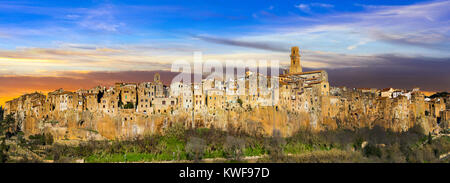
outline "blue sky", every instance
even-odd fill
[[[417,85],[432,90],[450,90],[450,75],[448,71],[450,59],[450,0],[405,1],[371,0],[354,0],[326,1],[314,0],[258,1],[212,0],[176,1],[172,0],[156,1],[105,1],[101,0],[83,1],[32,1],[0,0],[0,77],[6,78],[26,76],[39,77],[64,77],[66,73],[115,72],[169,70],[172,62],[178,59],[192,59],[193,51],[202,51],[204,58],[224,59],[278,59],[286,67],[289,63],[289,47],[298,45],[302,51],[302,65],[308,69],[325,69],[330,72],[330,77],[340,78],[340,69],[349,69],[356,74],[366,74],[368,81],[336,80],[332,84],[339,85],[366,86],[383,87],[387,85],[376,84],[377,76],[384,75],[388,76],[389,86],[410,87]],[[418,83],[404,82],[412,80]],[[383,72],[390,69],[390,73]]]
[[[426,56],[443,57],[449,56],[449,1],[443,1],[272,1],[224,1],[220,0],[202,1],[126,1],[92,1],[27,1],[3,1],[0,5],[0,48],[11,50],[36,47],[45,48],[53,48],[66,44],[89,45],[96,47],[111,47],[119,45],[150,44],[156,45],[168,43],[164,46],[180,45],[206,52],[218,53],[235,52],[247,47],[236,48],[238,44],[225,47],[218,45],[221,41],[230,40],[265,44],[285,49],[293,45],[300,45],[302,49],[350,54],[380,54],[385,53],[406,54],[418,54]],[[192,48],[194,44],[199,48]],[[217,43],[212,45],[207,43]]]

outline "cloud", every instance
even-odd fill
[[[301,61],[305,71],[313,70],[324,69],[329,73],[330,86],[343,86],[361,88],[383,88],[390,87],[410,89],[415,87],[419,87],[424,90],[441,91],[450,91],[450,72],[447,71],[450,66],[450,58],[410,57],[398,55],[383,54],[372,56],[334,55],[325,52],[307,51]],[[0,76],[2,82],[2,86],[0,90],[0,106],[4,101],[23,94],[37,91],[48,92],[60,88],[71,91],[81,88],[88,89],[99,85],[106,86],[111,86],[116,82],[139,82],[152,81],[154,72],[160,73],[163,83],[167,85],[171,82],[172,78],[178,74],[173,72],[160,70],[146,71],[125,70],[123,71],[60,71],[53,76]],[[342,67],[319,67],[322,65],[345,65]],[[356,68],[353,63],[360,63]],[[263,56],[259,55],[263,58],[268,58],[268,55]],[[286,62],[283,66],[287,67]]]
[[[312,3],[309,5],[313,6],[325,8],[332,8],[335,6],[331,4],[321,3]]]
[[[251,41],[256,41],[262,39],[277,42],[288,45],[299,45],[305,47],[305,49],[328,51],[340,53],[375,54],[385,53],[408,54],[412,49],[414,53],[427,56],[444,57],[450,56],[450,26],[448,8],[450,5],[450,1],[433,1],[408,5],[394,6],[364,6],[362,11],[356,12],[338,12],[319,14],[314,14],[314,16],[304,16],[292,13],[284,16],[258,17],[266,24],[253,26],[249,29],[258,30],[258,32],[239,35],[240,38]],[[314,5],[306,4],[298,5],[298,8],[313,10]],[[314,4],[316,7],[321,6],[318,4]]]
[[[409,57],[394,55],[378,55],[373,57],[380,61],[372,63],[365,67],[329,69],[326,69],[329,74],[330,85],[337,86],[343,86],[361,88],[384,88],[389,87],[411,89],[415,87],[419,87],[424,90],[433,91],[450,91],[450,72],[447,71],[450,66],[450,58]]]
[[[299,5],[295,5],[295,7],[306,13],[309,13],[310,11],[310,6],[306,4],[297,4]]]
[[[352,50],[362,45],[364,45],[368,43],[370,41],[365,40],[364,41],[360,41],[356,44],[348,46],[347,48],[348,50]]]
[[[346,23],[350,26],[357,27],[365,27],[365,33],[370,37],[377,40],[394,44],[425,47],[435,49],[439,47],[444,48],[444,47],[449,48],[450,44],[448,44],[449,40],[450,24],[448,20],[448,8],[450,5],[450,1],[434,1],[430,2],[416,4],[400,6],[364,6],[368,11],[364,13],[338,15],[334,18],[341,19],[349,19],[353,21],[353,23]]]
[[[120,27],[124,27],[126,23],[120,22],[119,23],[115,16],[116,7],[111,5],[106,5],[98,8],[94,9],[87,10],[85,14],[78,23],[79,25],[88,29],[96,30],[100,30],[112,32],[117,32]]]
[[[385,87],[385,85],[404,87],[415,85],[425,88],[440,90],[449,86],[448,75],[444,70],[449,67],[450,47],[449,35],[450,31],[449,13],[450,1],[433,1],[416,4],[397,6],[363,6],[363,11],[350,13],[340,13],[335,11],[311,16],[312,11],[326,8],[331,9],[333,4],[309,3],[295,5],[301,11],[306,11],[309,16],[302,16],[294,12],[280,13],[269,7],[254,14],[256,20],[240,23],[235,27],[229,24],[223,24],[228,29],[220,31],[215,26],[211,29],[193,30],[188,31],[205,33],[201,35],[190,35],[175,33],[169,33],[172,29],[161,31],[152,29],[140,30],[133,18],[140,19],[139,23],[167,20],[174,17],[205,19],[213,17],[227,18],[227,16],[209,11],[189,12],[187,8],[167,6],[119,6],[107,4],[86,8],[63,8],[28,6],[17,4],[0,4],[0,11],[8,13],[21,13],[43,15],[50,18],[27,27],[20,25],[0,28],[0,39],[5,39],[0,50],[0,75],[5,76],[27,77],[36,83],[45,83],[35,78],[48,77],[47,82],[54,82],[66,86],[55,78],[64,79],[66,83],[78,83],[73,78],[89,84],[86,78],[100,78],[97,83],[107,83],[127,76],[114,73],[135,72],[139,73],[157,70],[169,70],[172,62],[179,59],[192,60],[193,51],[205,51],[204,59],[212,58],[221,60],[232,59],[276,59],[282,61],[282,66],[287,67],[289,63],[289,46],[300,45],[302,52],[302,65],[309,70],[325,69],[329,71],[332,85],[341,85],[369,87]],[[130,27],[132,35],[128,35]],[[77,71],[72,73],[66,71]]]
[[[151,21],[152,19],[145,18],[149,16],[155,17],[170,16],[176,13],[183,12],[181,7],[175,6],[144,6],[138,6],[125,4],[123,5],[117,5],[109,3],[96,3],[92,6],[76,7],[43,6],[38,3],[23,3],[8,2],[0,4],[0,11],[7,13],[31,15],[39,15],[40,19],[37,25],[32,24],[43,31],[43,27],[53,27],[87,30],[101,32],[105,32],[116,33],[122,31],[126,28],[128,22],[133,23],[139,20]],[[27,24],[34,23],[36,23],[30,20]],[[25,30],[29,29],[33,26],[28,26]],[[21,22],[13,22],[17,24]]]
[[[312,13],[311,11],[311,7],[328,8],[326,9],[332,8],[335,6],[331,4],[321,3],[310,3],[308,4],[301,4],[295,5],[295,7],[306,13]]]
[[[109,72],[78,72],[70,71],[68,72],[62,72],[58,74],[60,76],[0,76],[0,80],[2,81],[2,86],[0,89],[0,105],[4,105],[5,102],[19,96],[27,93],[38,92],[46,93],[61,88],[68,91],[75,91],[82,88],[87,89],[97,86],[113,86],[115,82],[138,82],[153,81],[153,76],[156,72],[160,73],[162,82],[166,85],[170,83],[172,78],[179,73],[175,73],[166,71],[131,71]]]
[[[289,50],[289,48],[288,47],[273,43],[252,42],[235,40],[222,38],[198,35],[194,35],[193,37],[201,40],[218,44],[228,45],[242,47],[258,49],[279,52],[285,52]]]
[[[439,33],[434,31],[428,31],[413,33],[388,33],[378,30],[369,30],[369,36],[374,39],[391,43],[396,44],[421,47],[424,48],[431,48],[435,49],[450,50],[448,49],[450,38],[443,33]]]

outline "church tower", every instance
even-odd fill
[[[155,73],[154,76],[154,81],[155,83],[159,83],[160,81],[160,74],[159,73]]]
[[[302,72],[302,68],[300,62],[300,60],[299,47],[296,46],[291,48],[291,53],[290,58],[291,56],[291,61],[290,65],[289,74],[297,73],[301,73]]]

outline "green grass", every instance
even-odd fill
[[[397,152],[398,159],[404,158],[407,154],[401,152],[397,149],[390,147],[389,142],[379,153],[377,147],[372,153],[371,149],[361,149],[355,148],[356,151],[350,151],[351,146],[359,147],[366,137],[360,137],[362,134],[343,133],[325,134],[325,135],[305,133],[299,133],[293,137],[285,138],[281,141],[272,142],[272,138],[255,137],[243,135],[229,134],[213,129],[203,128],[188,130],[181,128],[174,127],[163,136],[159,135],[147,136],[142,139],[130,141],[112,141],[112,145],[105,142],[87,143],[78,147],[63,147],[55,148],[55,152],[60,156],[64,156],[85,159],[85,162],[96,162],[100,163],[107,162],[147,162],[181,160],[192,160],[195,156],[186,151],[186,145],[191,137],[195,137],[203,139],[205,144],[202,144],[203,152],[200,159],[213,158],[227,158],[226,162],[245,157],[267,155],[272,158],[270,152],[278,153],[291,154],[295,157],[303,157],[320,158],[316,161],[323,162],[327,162],[325,157],[330,157],[329,162],[339,162],[340,159],[350,162],[354,160],[348,158],[354,156],[344,156],[346,152],[358,154],[362,157],[368,157],[373,154],[381,158],[380,154],[393,152]],[[411,136],[415,139],[406,139],[406,136],[397,136],[393,135],[393,138],[400,140],[409,140],[402,143],[405,151],[424,150],[423,147],[419,148],[411,148],[418,146],[427,140],[428,136]],[[447,152],[447,146],[439,147],[435,144],[448,144],[450,137],[442,137],[443,139],[433,140],[433,144],[425,144],[435,149],[443,149],[442,152]],[[243,153],[239,155],[235,155],[228,149],[230,144],[245,143]],[[423,162],[425,159],[420,156],[416,161]],[[332,156],[334,152],[340,152],[340,156]],[[226,140],[231,136],[237,139],[230,141]],[[282,149],[273,149],[275,144],[282,148]],[[359,161],[357,157],[354,161]],[[306,159],[301,159],[301,161],[306,161]]]
[[[161,137],[158,142],[157,147],[161,152],[149,153],[143,153],[137,148],[132,148],[126,153],[115,153],[111,154],[107,153],[102,153],[101,151],[87,157],[86,162],[94,163],[113,162],[142,162],[159,161],[182,160],[187,160],[187,155],[185,152],[185,143],[178,139],[171,137]]]
[[[314,150],[314,147],[312,145],[300,143],[294,143],[290,144],[286,144],[284,148],[284,152],[294,154],[298,154],[306,152],[309,152]]]
[[[244,156],[257,156],[262,155],[267,153],[268,152],[264,149],[263,145],[257,144],[255,146],[251,147],[246,147],[244,150]]]
[[[204,154],[203,158],[221,158],[226,157],[226,154],[223,149],[218,149],[214,150],[206,150]]]
[[[163,161],[168,161],[176,159],[172,156],[174,155],[165,153],[161,154],[145,153],[127,153],[125,154],[108,154],[104,155],[98,154],[92,155],[86,158],[84,162],[93,163],[102,163],[121,162],[142,162]],[[181,159],[186,159],[185,155],[184,157],[180,158]]]

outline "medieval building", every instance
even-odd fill
[[[152,82],[132,83],[117,83],[112,87],[99,86],[89,89],[80,89],[75,92],[66,91],[59,89],[45,95],[41,93],[27,94],[5,103],[4,116],[12,115],[26,135],[41,133],[52,133],[56,139],[118,139],[135,137],[153,133],[161,133],[162,129],[169,128],[175,122],[184,123],[186,127],[219,127],[225,130],[232,125],[248,133],[271,134],[275,127],[285,135],[289,135],[301,128],[309,128],[316,131],[340,128],[353,129],[378,125],[394,131],[405,131],[418,124],[429,132],[448,127],[450,113],[448,109],[450,100],[441,98],[427,99],[417,88],[409,91],[390,88],[380,90],[372,88],[361,89],[341,87],[331,87],[326,70],[303,72],[300,60],[300,51],[298,47],[292,47],[290,57],[289,71],[282,75],[268,77],[259,73],[246,72],[244,76],[236,78],[211,77],[195,83],[174,82],[167,86],[163,85],[159,74],[155,74]]]

